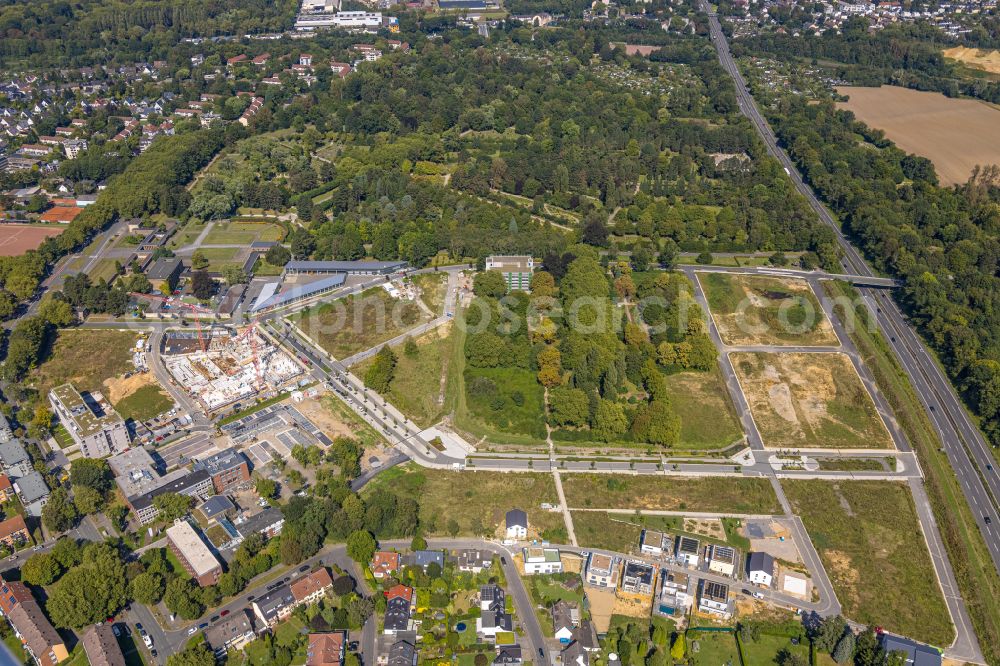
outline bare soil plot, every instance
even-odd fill
[[[770,448],[841,448],[870,449],[893,448],[892,440],[869,394],[848,357],[839,353],[732,353],[730,357],[758,429],[766,446]]]
[[[752,275],[717,273],[702,273],[697,276],[704,290],[717,327],[724,342],[730,345],[756,345],[837,346],[839,342],[808,282],[799,279]]]
[[[568,505],[574,508],[631,509],[693,511],[744,514],[779,514],[781,510],[770,483],[764,478],[704,477],[699,478],[638,476],[621,476],[573,473],[563,475],[562,484]]]
[[[932,161],[941,182],[946,185],[966,183],[975,165],[1000,164],[1000,110],[976,100],[950,98],[935,92],[926,92],[891,86],[877,88],[855,87],[837,87],[839,93],[850,96],[848,102],[838,103],[838,107],[852,111],[859,119],[872,127],[880,129],[904,151],[924,156]]]
[[[18,256],[29,250],[38,248],[46,238],[57,236],[62,233],[63,228],[58,227],[16,224],[2,224],[0,228],[0,256]]]
[[[796,514],[800,516],[832,582],[845,615],[858,622],[881,626],[888,630],[939,646],[949,646],[954,636],[954,631],[916,515],[911,493],[906,485],[899,483],[860,481],[831,482],[793,480],[781,482]]]
[[[151,372],[133,374],[129,377],[115,377],[107,379],[103,382],[106,396],[124,418],[131,418],[141,422],[159,415],[173,407],[174,401],[156,380]]]
[[[943,51],[943,55],[947,58],[955,60],[969,67],[982,70],[991,73],[1000,74],[1000,51],[971,48],[962,46],[956,46]]]
[[[617,598],[614,591],[599,588],[587,587],[585,590],[588,602],[592,620],[598,633],[606,633],[609,629]]]

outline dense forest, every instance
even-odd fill
[[[962,77],[944,57],[941,50],[954,43],[936,28],[922,23],[896,24],[871,32],[867,18],[854,17],[846,21],[841,32],[829,30],[819,36],[782,34],[775,32],[766,32],[732,41],[732,49],[735,56],[766,54],[784,59],[798,58],[823,66],[836,78],[860,85],[894,84],[923,90],[938,91],[950,96],[967,95],[993,102],[1000,102],[1000,84],[985,78]]]
[[[182,38],[247,34],[283,30],[291,26],[299,3],[295,0],[189,0],[167,3],[150,0],[121,1],[81,0],[72,3],[65,0],[6,0],[0,4],[0,67],[26,61],[37,66],[76,62],[89,65],[109,60],[122,50],[150,54],[167,52]]]
[[[1000,261],[1000,173],[995,166],[977,170],[967,184],[954,188],[939,187],[931,164],[926,159],[906,154],[887,141],[880,131],[869,129],[847,112],[836,110],[831,102],[811,103],[798,98],[783,98],[772,116],[780,138],[812,186],[843,220],[845,227],[880,269],[905,278],[904,304],[982,420],[984,429],[994,445],[1000,445],[1000,277],[997,266]]]

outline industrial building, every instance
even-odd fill
[[[71,384],[67,383],[52,389],[49,393],[49,400],[54,412],[80,450],[82,456],[90,458],[99,458],[117,454],[126,450],[130,444],[130,436],[124,420],[103,398],[99,393],[88,394],[89,401]]]
[[[328,277],[304,284],[289,285],[287,289],[282,289],[283,283],[279,281],[266,283],[248,310],[253,314],[261,314],[308,299],[331,293],[343,287],[346,281],[346,274],[338,273]]]
[[[404,261],[290,261],[285,266],[282,274],[283,278],[292,275],[317,275],[340,274],[369,276],[374,275],[389,275],[404,269],[409,265]]]
[[[222,571],[222,567],[218,560],[202,539],[196,530],[186,521],[180,521],[166,530],[166,534],[171,551],[178,557],[187,572],[203,587],[217,583]]]

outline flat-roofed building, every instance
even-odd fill
[[[659,602],[656,609],[659,613],[670,616],[683,616],[690,607],[694,598],[692,585],[694,581],[688,574],[669,570],[664,570],[661,575],[661,586]]]
[[[303,274],[334,274],[341,273],[351,275],[388,275],[399,271],[407,267],[407,261],[320,261],[294,260],[287,263],[283,272],[283,276]]]
[[[734,576],[737,562],[737,552],[731,547],[719,545],[710,545],[706,548],[709,570],[727,576]]]
[[[729,607],[729,586],[718,582],[702,579],[698,610],[701,612],[715,615],[725,619],[729,618],[731,614]]]
[[[192,471],[205,470],[211,477],[214,489],[217,494],[223,493],[242,484],[249,482],[250,476],[249,463],[245,455],[234,447],[230,447],[211,456],[195,463],[192,467]]]
[[[159,478],[154,489],[140,495],[126,498],[126,502],[134,512],[140,524],[144,525],[155,521],[160,512],[155,503],[156,497],[165,494],[173,493],[186,495],[198,499],[204,499],[210,496],[212,492],[212,484],[211,477],[203,470],[191,472],[185,469],[180,469]]]
[[[102,624],[89,627],[83,635],[81,640],[90,666],[126,666],[124,656],[110,624]]]
[[[342,666],[345,654],[346,632],[342,631],[311,633],[309,637],[306,666]]]
[[[647,555],[659,556],[663,554],[665,547],[669,549],[669,545],[666,544],[667,539],[666,535],[662,532],[644,529],[641,535],[640,544],[640,552]]]
[[[229,650],[240,650],[255,638],[254,626],[249,612],[245,609],[240,609],[228,617],[206,629],[204,633],[204,638],[217,657],[222,657]]]
[[[559,550],[555,548],[526,547],[522,550],[524,563],[525,574],[529,575],[534,574],[546,574],[561,573],[563,568]]]
[[[187,521],[180,521],[166,530],[167,539],[171,550],[178,558],[189,574],[203,587],[217,583],[222,571],[221,564],[192,526]]]
[[[250,534],[259,533],[268,538],[272,538],[280,533],[283,527],[284,521],[284,516],[280,509],[273,507],[268,507],[262,511],[247,518],[243,521],[235,524],[237,530],[243,538],[247,538]]]
[[[698,540],[687,536],[678,536],[676,543],[676,558],[680,563],[690,567],[697,567],[700,561],[700,544]]]
[[[494,255],[486,258],[485,269],[500,272],[504,278],[509,290],[530,291],[530,285],[534,267],[534,259],[530,256],[520,255],[516,256]]]
[[[613,588],[617,586],[618,570],[618,561],[614,557],[601,553],[591,552],[588,557],[585,580],[587,584],[596,587]]]
[[[79,448],[82,455],[89,458],[99,458],[118,454],[129,448],[131,440],[124,419],[107,403],[96,394],[92,394],[89,401],[71,384],[67,383],[52,389],[49,393],[49,400],[56,415]]]
[[[629,560],[625,562],[620,590],[623,592],[633,594],[648,595],[652,594],[655,576],[655,570],[653,566],[644,562],[633,560]]]

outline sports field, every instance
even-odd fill
[[[2,224],[0,228],[0,256],[17,256],[29,250],[38,248],[45,239],[59,235],[64,229],[60,227],[16,224]]]
[[[949,185],[966,182],[975,166],[1000,163],[1000,110],[977,100],[949,98],[939,93],[918,91],[894,86],[883,86],[878,88],[858,87],[837,87],[838,92],[849,97],[849,102],[838,103],[838,107],[852,111],[859,119],[872,127],[880,129],[902,150],[926,157],[932,161],[942,184]]]
[[[892,440],[871,398],[848,357],[839,353],[733,353],[730,357],[757,427],[766,446],[773,448],[835,448],[856,449],[893,448]]]

